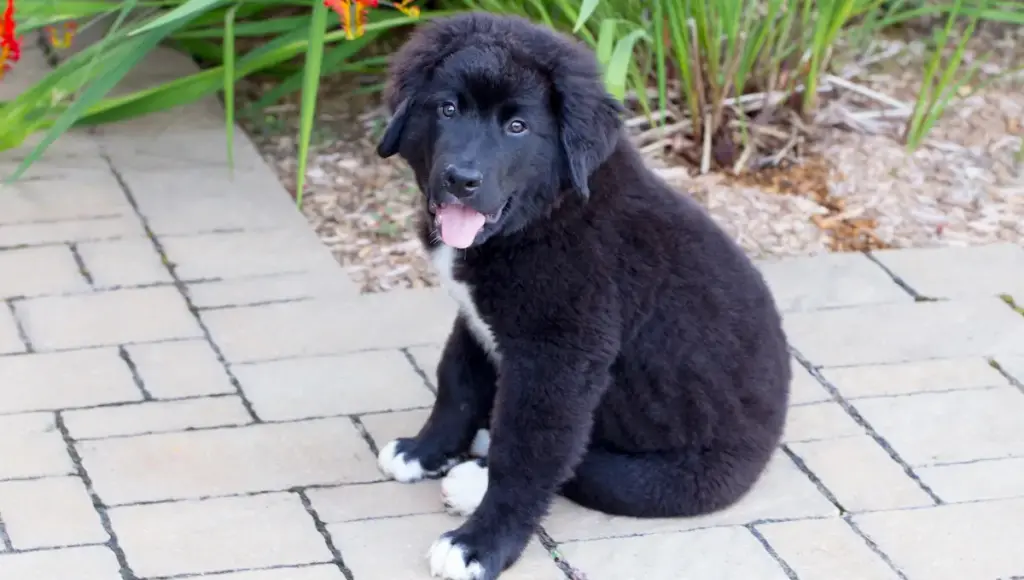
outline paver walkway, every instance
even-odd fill
[[[433,398],[433,368],[455,310],[440,290],[358,296],[240,131],[235,180],[227,178],[218,109],[204,105],[61,140],[25,180],[0,194],[0,580],[117,580],[210,577],[219,580],[411,580],[428,578],[424,554],[434,537],[459,523],[442,510],[437,481],[405,486],[383,480],[374,463],[378,444],[418,429]],[[898,251],[785,260],[761,265],[783,308],[798,370],[785,443],[758,488],[737,506],[716,516],[687,520],[640,520],[603,516],[558,500],[537,542],[503,578],[619,580],[1005,580],[1024,577],[1024,320],[997,295],[1007,294],[1024,303],[1024,248],[1008,245],[968,249]],[[42,55],[31,49],[0,91],[15,90]],[[0,156],[0,171],[7,175],[22,150]],[[142,69],[140,77],[169,73],[155,66]]]

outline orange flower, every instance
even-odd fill
[[[0,19],[0,79],[11,68],[12,64],[20,60],[21,52],[21,47],[20,40],[15,35],[14,6],[14,0],[7,0],[5,9],[2,19]]]
[[[346,0],[324,0],[325,5],[333,10],[339,15],[343,28],[346,33],[346,38],[350,40],[362,35],[363,33],[366,16],[367,7],[358,1]]]
[[[74,37],[77,30],[77,22],[64,22],[62,25],[62,31],[59,35],[55,26],[47,26],[45,29],[49,36],[51,46],[55,48],[66,48],[71,46]]]
[[[408,16],[415,18],[419,16],[419,8],[411,5],[414,0],[402,0],[396,3],[377,0],[324,0],[324,4],[333,10],[339,15],[343,28],[346,32],[346,38],[353,39],[363,35],[368,9],[378,7],[382,5],[397,9]]]
[[[403,0],[397,3],[391,5],[407,16],[414,18],[418,18],[420,11],[419,6],[411,5],[414,0]]]

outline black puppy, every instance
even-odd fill
[[[414,171],[423,199],[422,241],[460,308],[437,371],[439,393],[429,419],[416,436],[391,442],[380,452],[379,465],[386,474],[404,482],[445,474],[445,499],[453,511],[473,514],[461,527],[442,536],[429,550],[431,574],[452,580],[491,580],[517,560],[556,493],[606,513],[643,517],[694,516],[725,508],[743,496],[758,479],[779,441],[785,418],[791,374],[786,343],[776,306],[761,276],[741,250],[695,203],[675,192],[649,170],[623,133],[619,105],[604,89],[596,60],[589,50],[566,37],[518,18],[468,13],[422,26],[394,57],[386,99],[394,113],[377,150],[382,157],[400,154]],[[487,458],[454,467],[471,447]],[[488,428],[493,442],[484,450]]]

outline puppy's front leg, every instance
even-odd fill
[[[492,580],[519,558],[537,526],[546,513],[559,485],[569,478],[585,451],[593,419],[593,411],[608,383],[607,365],[589,360],[578,350],[554,352],[550,348],[505,353],[492,418],[491,445],[487,460],[488,484],[480,504],[463,526],[441,536],[429,551],[431,574],[449,580]]]
[[[378,466],[384,474],[401,482],[412,482],[442,474],[457,462],[457,457],[467,451],[477,431],[487,427],[496,386],[496,372],[493,364],[467,328],[462,316],[458,316],[443,352],[437,371],[438,393],[429,417],[416,436],[397,439],[383,446],[378,456]]]

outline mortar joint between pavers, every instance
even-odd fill
[[[997,296],[1012,310],[1018,314],[1024,317],[1024,305],[1019,304],[1011,294],[1006,293],[1002,293]]]
[[[314,300],[309,295],[304,297],[284,298],[250,302],[233,304],[226,304],[210,306],[203,306],[197,307],[197,311],[201,312],[205,312],[236,309],[241,308],[256,307],[290,303],[304,302]]]
[[[179,275],[176,270],[176,266],[170,259],[164,247],[152,229],[147,219],[141,210],[128,184],[107,154],[103,152],[101,156],[105,161],[142,226],[144,231],[171,277],[176,288],[181,296],[226,375],[248,414],[256,424],[263,423],[253,405],[246,395],[239,381],[233,372],[220,347],[216,344],[208,327],[202,318],[188,290],[188,286]]]
[[[893,447],[859,412],[823,374],[801,353],[791,345],[789,349],[791,354],[811,375],[823,387],[831,394],[833,398],[854,421],[867,432],[870,437],[901,467],[906,475],[916,483],[918,487],[928,495],[935,505],[943,505],[945,502],[924,482],[920,478],[909,464],[898,453]]]
[[[215,580],[224,575],[245,574],[255,572],[299,570],[332,564],[329,562],[310,562],[297,564],[264,566],[255,568],[238,568],[219,570],[213,573],[199,572],[147,577],[146,580],[191,580],[196,579]]]
[[[964,460],[946,461],[932,462],[919,465],[920,468],[938,468],[956,466],[965,466],[979,464],[986,464],[995,461],[1024,459],[1024,455],[1016,454],[1010,454],[1010,455],[990,457],[983,457],[974,459]],[[1024,497],[1024,489],[1022,489],[1020,497]],[[958,503],[968,503],[963,500]],[[1013,498],[1018,496],[1009,496]],[[987,500],[978,500],[981,501],[989,501]]]
[[[96,437],[85,437],[73,440],[77,442],[88,441],[104,441],[135,438],[135,437],[173,432],[199,432],[244,429],[258,423],[246,423],[219,425],[195,426],[169,431],[149,431],[107,435]],[[190,401],[201,399],[225,397],[234,397],[238,395],[232,392],[174,398],[156,398],[150,401],[143,400],[137,401],[124,401],[91,406],[62,409],[63,411],[132,406],[155,402]],[[325,420],[338,419],[345,419],[354,420],[352,415],[341,413],[306,417],[273,419],[260,421],[258,425],[288,425]],[[409,409],[398,409],[378,412],[374,414],[423,410],[425,408],[413,408]],[[353,423],[357,429],[365,429],[360,420],[356,418],[357,422]],[[373,441],[372,437],[368,440],[364,439],[368,445]],[[21,413],[21,411],[4,414],[10,415]],[[376,449],[375,443],[370,450]]]
[[[304,488],[297,488],[292,491],[297,494],[305,510],[312,520],[316,529],[323,539],[333,558],[333,562],[344,576],[348,580],[355,580],[354,575],[349,568],[345,565],[343,557],[340,550],[336,545],[328,530],[326,522],[322,519],[314,507]]]
[[[15,550],[11,539],[3,519],[3,514],[0,512],[0,546],[5,551],[10,552]]]
[[[915,302],[930,302],[937,301],[936,298],[926,296],[915,290],[912,286],[896,273],[882,262],[870,252],[863,252],[867,259],[873,263],[890,277],[894,283],[906,292],[913,298]]]
[[[634,532],[616,532],[608,534],[594,534],[581,538],[570,538],[559,542],[555,540],[559,545],[566,544],[578,544],[606,540],[619,540],[663,536],[681,533],[692,533],[723,528],[721,523],[710,522],[706,524],[687,526],[682,529],[674,529],[670,527],[666,529]],[[791,517],[759,518],[744,523],[726,524],[725,527],[732,526],[751,525],[755,526],[836,519],[837,515],[812,515]],[[908,510],[925,508],[905,508]],[[930,508],[935,506],[924,506]]]
[[[145,401],[117,401],[113,403],[101,403],[94,405],[83,405],[79,407],[66,407],[59,410],[63,411],[89,411],[97,409],[115,409],[119,407],[130,407],[149,402]],[[188,395],[181,397],[166,397],[159,399],[154,399],[155,402],[168,403],[179,401],[195,401],[199,399],[218,399],[222,397],[237,397],[235,392],[212,392],[207,395]],[[0,417],[11,415],[20,415],[27,413],[49,411],[53,409],[38,409],[27,411],[19,409],[17,410],[0,412]],[[45,350],[45,353],[69,353],[76,350],[83,350],[83,348],[67,348],[58,350]],[[136,437],[134,436],[110,436],[102,438],[85,438],[75,441],[85,441],[97,439],[114,439],[120,437]],[[7,357],[24,357],[26,353],[11,353],[13,354],[0,355],[0,359]],[[147,342],[144,344],[162,344],[169,341]],[[173,341],[192,340],[189,338],[178,338]],[[90,349],[101,348],[103,346],[91,346]]]
[[[380,484],[389,481],[382,476],[377,479],[353,482],[343,481],[337,481],[322,483],[307,484],[300,487],[274,488],[231,493],[221,493],[185,496],[133,501],[129,502],[104,504],[107,509],[153,506],[186,502],[195,502],[221,499],[242,498],[249,498],[270,495],[279,495],[283,493],[290,493],[307,492],[313,490],[325,490],[346,487]],[[416,514],[404,514],[396,517],[403,517]],[[374,517],[366,519],[384,519]]]
[[[27,331],[18,314],[15,303],[23,298],[19,297],[13,297],[5,300],[6,306],[15,324],[16,330],[20,340],[25,348],[25,353],[10,353],[15,354],[36,353],[35,348],[31,341]]]
[[[787,455],[798,469],[813,483],[821,494],[838,509],[840,517],[849,511],[840,503],[838,499],[817,475],[809,467],[803,459],[790,448],[788,444],[781,445],[782,452]]]
[[[541,524],[537,528],[536,533],[538,540],[542,546],[548,553],[557,567],[565,576],[567,580],[589,580],[585,572],[573,566],[569,560],[563,555],[559,549],[558,543],[552,538]]]
[[[46,242],[6,245],[0,245],[0,252],[39,248],[46,248],[65,245],[66,241],[46,241]],[[105,242],[108,241],[120,241],[130,239],[123,236],[118,235],[110,237],[84,237],[75,239],[77,243]],[[71,220],[74,221],[82,221],[80,220]]]
[[[1004,369],[997,359],[993,358],[988,358],[987,361],[991,367],[1002,375],[1010,384],[1018,388],[1024,394],[1024,382],[1021,381]]]
[[[154,398],[152,394],[147,388],[135,362],[131,358],[130,354],[124,345],[118,345],[118,351],[119,357],[124,361],[132,377],[133,382],[141,393],[144,401],[153,401]]]
[[[157,288],[176,288],[177,284],[172,281],[159,281],[134,284],[111,285],[99,287],[93,287],[83,291],[44,292],[36,294],[19,295],[14,297],[8,297],[9,300],[21,301],[42,298],[70,298],[124,290],[141,290]],[[224,281],[220,278],[200,278],[198,279],[190,279],[181,281],[186,285],[199,283]],[[166,339],[167,341],[184,339]]]
[[[41,481],[66,477],[75,475],[74,470],[70,470],[65,473],[50,473],[43,475],[39,475],[17,476],[0,478],[0,483],[26,482]]]
[[[96,214],[98,215],[42,219],[16,220],[17,221],[3,223],[4,227],[39,225],[50,225],[94,221],[99,221],[120,218],[123,214]],[[54,241],[35,243],[30,243],[7,246],[0,247],[0,251],[4,251],[31,248],[59,246],[74,243],[87,242],[92,240],[77,239],[73,242],[65,241]],[[34,181],[47,181],[55,178],[45,177],[26,177],[18,181],[21,182]]]
[[[770,544],[767,540],[754,525],[749,523],[744,526],[748,531],[762,546],[765,550],[776,562],[790,580],[800,580],[798,576],[791,566],[786,562]]]
[[[92,479],[85,467],[80,454],[71,435],[61,411],[54,412],[56,427],[65,444],[67,453],[73,464],[76,474],[83,484],[94,508],[99,517],[101,524],[109,539],[105,544],[114,554],[118,564],[121,580],[140,580],[129,566],[125,552],[120,545],[106,506],[95,490]]]
[[[377,457],[379,453],[379,449],[376,442],[363,423],[359,415],[353,415],[349,417],[353,425],[356,429],[373,454],[374,457]]]
[[[104,543],[88,542],[76,543],[25,548],[20,549],[16,548],[6,553],[0,552],[0,555],[11,554],[25,554],[55,552],[62,550],[68,550],[80,548],[108,548],[108,544]]]
[[[421,368],[408,348],[408,347],[400,349],[400,350],[422,381],[425,387],[436,396],[437,392],[429,378],[426,369]]]
[[[852,519],[852,515],[847,515],[842,518],[853,531],[857,535],[862,539],[870,550],[874,553],[897,575],[900,580],[910,580],[907,576],[880,547],[879,545],[860,529]]]
[[[91,288],[95,288],[95,283],[94,278],[88,268],[78,248],[78,243],[74,242],[69,242],[67,245],[68,249],[71,254],[80,274],[85,281]]]

